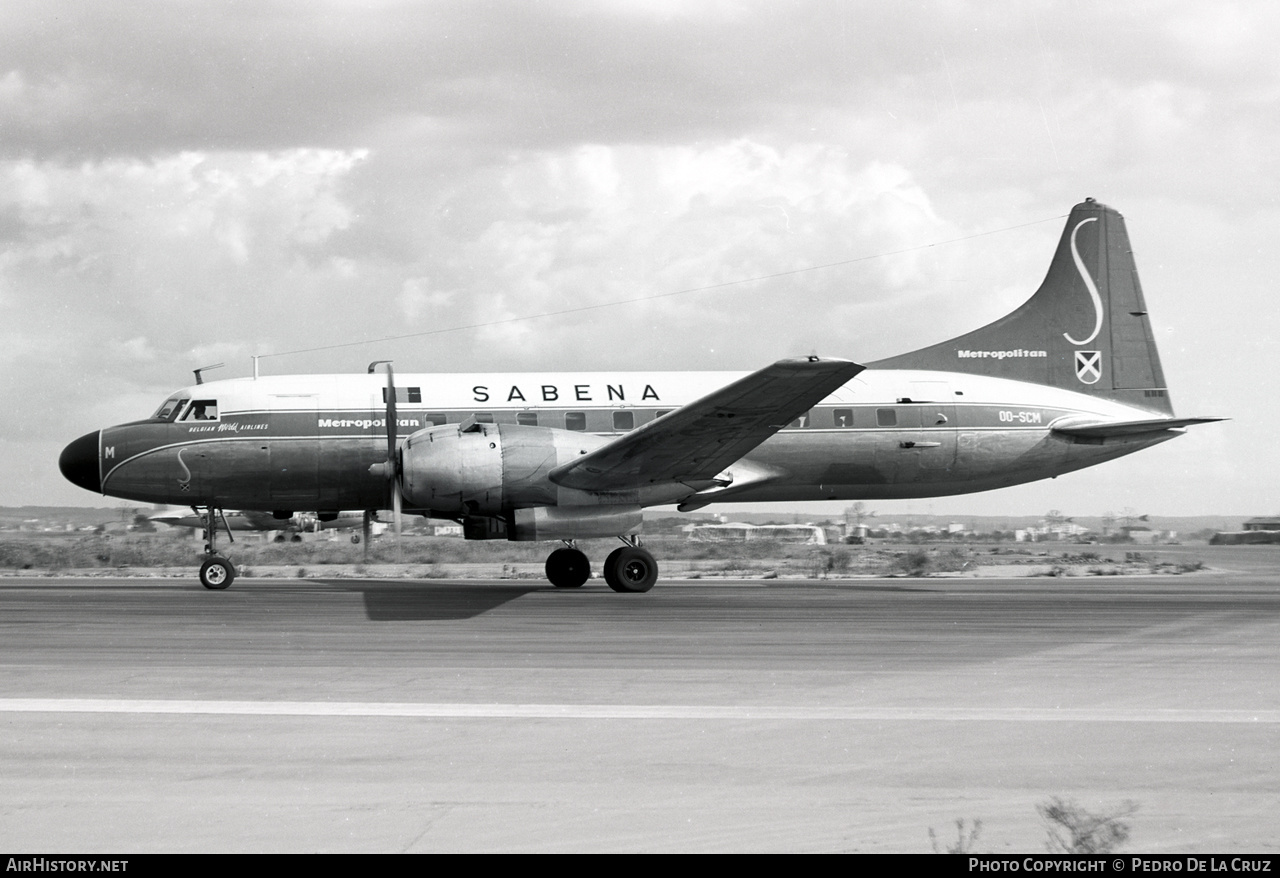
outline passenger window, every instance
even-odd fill
[[[586,417],[584,412],[566,412],[565,417],[565,428],[571,431],[586,432]]]
[[[439,412],[432,412],[424,414],[423,419],[425,425],[430,426],[442,425],[448,422],[445,413]]]
[[[216,400],[194,400],[188,410],[182,417],[182,421],[212,421],[218,419],[218,410]]]
[[[853,410],[845,408],[838,408],[834,410],[834,425],[839,428],[853,427]]]
[[[396,403],[410,402],[408,403],[421,403],[421,391],[420,387],[405,387],[397,386],[395,390]],[[381,390],[383,403],[386,404],[388,400],[387,388],[384,386]]]
[[[671,410],[658,410],[655,414],[655,419],[663,417],[665,415],[669,414]]]
[[[615,411],[613,414],[613,430],[620,432],[631,431],[634,427],[634,414],[630,411]]]
[[[479,423],[490,424],[494,423],[494,415],[489,412],[478,412],[474,414],[475,423]]]
[[[527,411],[517,412],[517,424],[527,426],[538,426],[538,417],[536,412]]]
[[[788,426],[789,428],[798,429],[802,429],[808,427],[811,423],[811,418],[812,412],[810,411],[793,420]]]
[[[896,410],[889,408],[881,408],[876,410],[877,421],[877,425],[881,427],[893,427],[897,426]]]

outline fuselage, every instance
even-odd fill
[[[1176,432],[1085,441],[1053,433],[1050,426],[1064,419],[1131,420],[1153,416],[1151,411],[1054,387],[970,374],[868,369],[753,450],[744,462],[776,474],[772,478],[717,492],[716,502],[742,502],[913,498],[981,491],[1051,477],[1109,460],[1170,439]],[[378,374],[274,376],[226,380],[189,386],[171,395],[152,418],[102,429],[70,445],[76,484],[113,496],[143,502],[269,511],[378,509],[387,507],[387,482],[369,471],[387,458],[386,381]],[[426,427],[467,420],[549,428],[583,434],[584,448],[638,427],[743,377],[741,372],[638,372],[626,373],[397,374],[396,434],[401,440]]]

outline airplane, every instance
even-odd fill
[[[684,512],[716,503],[920,498],[989,490],[1061,475],[1151,447],[1218,418],[1174,416],[1122,214],[1090,198],[1072,208],[1042,285],[1023,305],[1001,319],[950,340],[865,365],[816,355],[782,360],[749,374],[714,372],[396,374],[388,361],[375,361],[365,374],[265,376],[195,383],[169,395],[150,418],[95,430],[70,443],[59,456],[61,473],[79,487],[114,497],[203,508],[209,539],[199,577],[207,589],[225,589],[236,577],[233,562],[216,551],[215,512],[226,507],[289,516],[293,510],[390,510],[458,521],[469,539],[561,541],[545,564],[547,579],[558,588],[578,588],[589,580],[593,567],[576,540],[616,536],[623,543],[604,560],[603,577],[616,592],[648,592],[659,577],[657,561],[641,542],[643,508],[674,504]]]
[[[268,512],[249,510],[219,510],[219,516],[224,530],[232,532],[292,531],[296,533],[353,529],[372,524],[360,512],[314,513],[295,513],[281,519]],[[164,509],[148,516],[148,520],[175,528],[204,529],[207,524],[206,516],[193,507],[191,511]],[[361,535],[352,535],[352,541],[359,543]],[[375,527],[384,527],[379,521]]]

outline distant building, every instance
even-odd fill
[[[1048,522],[1039,527],[1031,527],[1015,530],[1015,540],[1035,542],[1048,541],[1062,541],[1080,537],[1088,532],[1086,528],[1067,519],[1054,522]]]
[[[690,540],[702,542],[748,542],[758,540],[772,540],[783,542],[813,545],[827,545],[826,530],[815,525],[755,525],[735,522],[711,525],[693,525],[688,530]]]
[[[1244,531],[1280,531],[1280,516],[1272,516],[1268,517],[1259,517],[1251,519],[1245,522],[1243,527]]]

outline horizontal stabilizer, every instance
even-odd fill
[[[1069,420],[1051,425],[1051,430],[1059,434],[1088,439],[1101,439],[1132,436],[1155,433],[1206,423],[1221,421],[1226,419],[1214,417],[1194,417],[1190,418],[1179,418],[1105,422],[1074,420]]]

